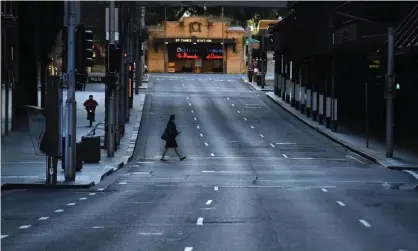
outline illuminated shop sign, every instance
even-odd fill
[[[210,60],[213,59],[222,59],[223,57],[223,49],[221,48],[211,48],[207,49],[207,54],[205,58]]]
[[[191,38],[178,38],[174,39],[174,43],[175,42],[192,43],[193,42]],[[211,39],[196,39],[196,42],[199,43],[211,43],[214,41]]]
[[[176,56],[179,59],[198,59],[198,55],[196,54],[181,53],[177,53]]]
[[[176,52],[176,58],[181,59],[198,59],[198,52],[199,52],[198,48],[193,48],[177,47]]]

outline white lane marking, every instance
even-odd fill
[[[91,228],[96,229],[102,229],[105,227],[103,226],[94,226]]]
[[[216,185],[214,188],[215,191],[218,191],[219,189]]]
[[[161,235],[164,233],[160,232],[156,232],[154,233],[148,232],[140,232],[139,235],[149,235],[147,236],[152,235]]]
[[[191,110],[191,113],[194,113],[194,110]]]
[[[240,111],[237,111],[237,113],[240,113]]]
[[[370,227],[372,226],[366,221],[362,219],[359,219],[359,222],[363,224],[364,226],[369,228]]]
[[[8,237],[10,235],[1,235],[1,239]]]
[[[209,146],[207,142],[205,142],[203,143],[207,146]]]
[[[23,225],[18,227],[20,229],[27,229],[31,227],[31,225]]]
[[[262,134],[260,134],[260,137],[264,138],[264,135]]]
[[[203,219],[204,218],[200,217],[197,219],[197,223],[195,224],[199,225],[203,225]]]
[[[59,210],[55,210],[54,212],[59,213],[65,211],[62,209],[57,209]]]
[[[191,103],[189,103],[189,106],[191,106]]]
[[[86,200],[88,198],[85,197],[83,197],[78,200]]]
[[[253,129],[254,129],[254,126],[249,126]]]
[[[344,207],[346,206],[343,202],[339,201],[336,202],[341,206]]]
[[[194,117],[194,120],[197,121],[197,119],[198,118]]]
[[[350,155],[346,155],[347,158],[354,160],[360,163],[361,164],[365,164],[363,162],[353,156]]]
[[[97,194],[95,193],[89,193],[89,195],[92,195],[90,196]]]
[[[128,183],[126,182],[119,182],[118,184],[122,185],[126,185]]]
[[[190,97],[186,97],[187,101],[189,98]]]
[[[232,104],[233,107],[236,105]]]
[[[418,174],[413,171],[407,170],[403,170],[406,172],[411,175],[415,178],[418,179]]]
[[[281,155],[285,158],[287,158],[289,157],[285,154],[283,154]]]
[[[207,171],[203,170],[200,172],[205,173],[213,173],[216,171],[211,170]]]
[[[100,188],[96,190],[100,191],[103,191],[105,189],[103,188]]]
[[[213,153],[211,153],[211,156],[214,157],[216,155]]]
[[[200,129],[200,126],[198,124],[196,127],[198,128],[196,129]]]
[[[248,119],[244,117],[245,122],[246,120]]]
[[[193,247],[185,247],[184,251],[192,251],[193,249]]]
[[[279,143],[281,142],[275,144],[280,145],[293,145],[297,143]]]
[[[212,202],[212,200],[208,200],[206,203],[206,205],[210,205]]]
[[[270,143],[271,147],[273,147],[274,149],[275,145],[271,143],[271,145]]]
[[[323,188],[321,189],[323,192],[327,192],[327,189]]]
[[[45,220],[49,219],[49,217],[41,217],[37,220]]]
[[[227,100],[230,100],[229,96],[228,98],[227,96]]]
[[[72,206],[76,205],[76,203],[68,203],[67,206]]]
[[[200,134],[200,137],[203,137],[203,134]]]

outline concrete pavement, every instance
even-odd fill
[[[351,251],[376,250],[388,251],[399,250],[415,250],[418,245],[418,220],[416,213],[418,206],[416,191],[402,188],[415,180],[407,173],[380,168],[370,161],[351,152],[313,130],[273,102],[266,96],[252,90],[237,77],[175,74],[153,76],[153,87],[146,90],[147,98],[144,105],[142,125],[132,161],[114,175],[107,177],[94,189],[74,191],[18,191],[2,196],[2,249],[9,250],[192,250],[263,251],[267,250],[316,251],[332,250]],[[176,114],[177,127],[182,133],[178,138],[180,151],[189,157],[181,163],[170,151],[167,163],[159,162],[163,144],[160,137],[171,113]]]
[[[44,156],[39,156],[35,155],[34,148],[26,126],[22,131],[13,132],[8,136],[2,139],[2,160],[1,180],[2,190],[43,186],[45,180],[46,160]],[[108,158],[106,152],[102,149],[102,159],[100,163],[96,164],[83,164],[83,171],[77,173],[75,182],[65,182],[64,174],[59,163],[59,170],[58,175],[59,187],[78,187],[82,188],[91,186],[101,181],[103,177],[113,172],[124,165],[132,154],[133,149],[132,142],[135,142],[140,123],[145,95],[141,94],[134,97],[134,108],[130,111],[131,117],[131,122],[125,126],[126,134],[121,140],[121,144],[114,158]],[[85,91],[76,91],[77,109],[77,140],[89,133],[92,128],[88,126],[88,122],[86,118],[86,113],[83,104],[91,93],[99,104],[96,111],[96,121],[94,125],[104,121],[104,96],[103,87],[97,89],[97,85],[94,87],[87,87]],[[103,126],[99,126],[96,135],[103,136],[104,134]],[[67,98],[64,93],[64,100]]]

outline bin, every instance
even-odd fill
[[[83,136],[81,139],[83,151],[82,154],[82,160],[86,163],[96,163],[100,162],[101,158],[101,140],[100,136]]]

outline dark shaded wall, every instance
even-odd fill
[[[19,83],[17,83],[17,88],[15,97],[16,103],[16,115],[24,115],[24,110],[21,105],[37,105],[37,80],[36,63],[38,59],[45,64],[47,60],[47,55],[55,40],[63,24],[63,2],[51,2],[27,1],[25,2],[19,2],[19,29],[18,33],[19,39]]]

